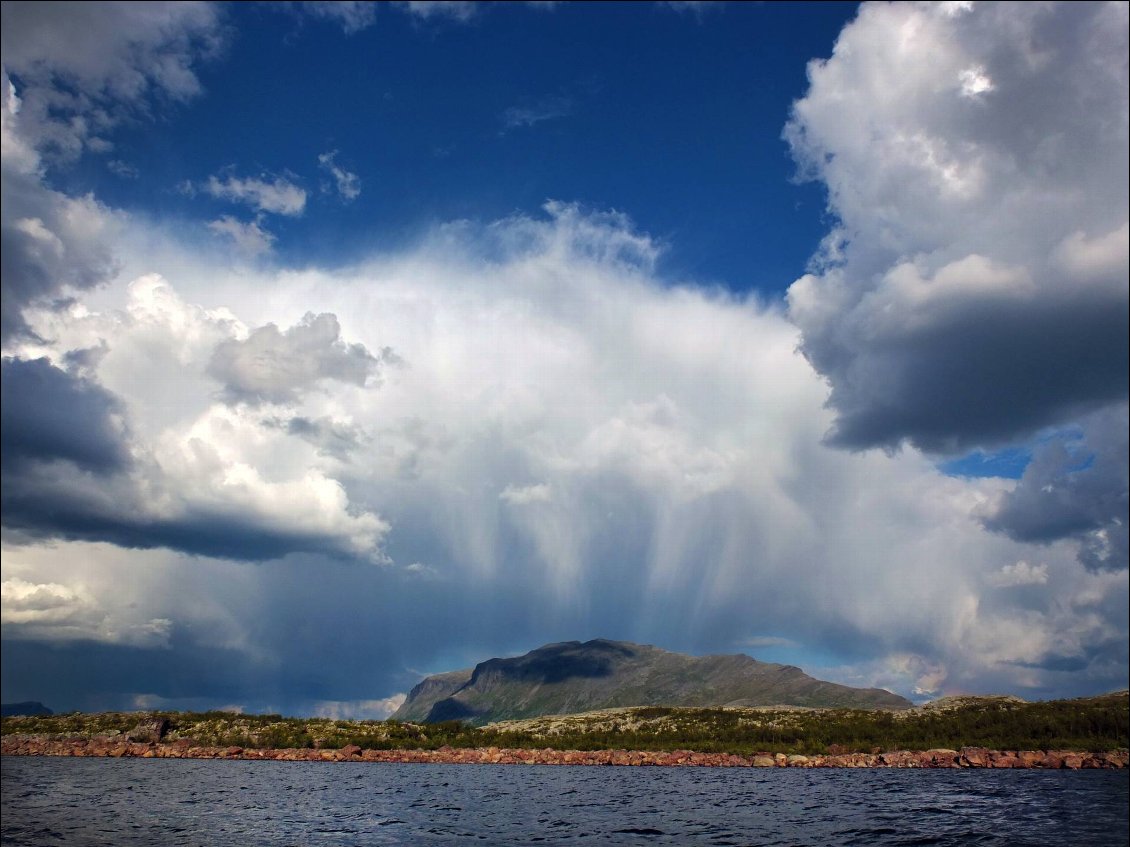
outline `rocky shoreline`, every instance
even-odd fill
[[[479,748],[441,748],[434,750],[365,750],[353,744],[339,749],[264,749],[200,746],[183,739],[168,743],[127,741],[114,737],[63,739],[10,735],[2,738],[0,755],[35,756],[205,759],[403,763],[571,765],[612,766],[847,768],[984,768],[1007,769],[1126,769],[1130,756],[1127,750],[1089,752],[1058,750],[1001,751],[977,747],[872,753],[847,753],[806,756],[763,753],[747,756],[719,753],[609,750],[587,751],[545,749]]]

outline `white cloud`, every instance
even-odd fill
[[[337,192],[345,201],[351,201],[359,197],[361,192],[359,176],[343,168],[334,161],[338,151],[334,150],[318,155],[319,166],[330,174],[334,180],[334,184]]]
[[[261,178],[249,178],[243,179],[229,175],[221,178],[213,174],[203,186],[203,190],[214,197],[248,205],[262,213],[271,213],[289,216],[298,216],[304,211],[307,197],[306,191],[285,178],[265,175]]]
[[[276,237],[259,225],[258,221],[241,221],[229,215],[225,215],[206,224],[212,232],[230,240],[239,252],[252,257],[270,253]]]

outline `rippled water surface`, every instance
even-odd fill
[[[1128,771],[810,770],[520,766],[41,758],[2,758],[2,843],[6,845],[241,845],[524,844],[834,845],[1044,845],[1049,844],[1126,845],[1130,839]]]

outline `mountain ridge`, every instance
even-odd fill
[[[692,656],[629,642],[595,639],[584,643],[577,641],[550,643],[517,657],[488,659],[470,668],[427,677],[414,687],[392,719],[431,723],[458,719],[477,725],[498,721],[634,706],[793,706],[813,708],[854,708],[899,710],[911,708],[913,703],[884,689],[859,689],[815,679],[794,666],[762,662],[743,654]]]

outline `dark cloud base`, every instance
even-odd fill
[[[1062,424],[1083,413],[1125,399],[1130,373],[1130,327],[1125,289],[1122,296],[1085,304],[1035,310],[998,308],[979,302],[961,321],[849,353],[818,333],[806,333],[802,348],[819,370],[830,377],[832,388],[829,404],[838,414],[829,442],[852,450],[896,446],[905,440],[928,452],[951,454],[979,447],[992,448],[1022,439],[1045,427]]]

